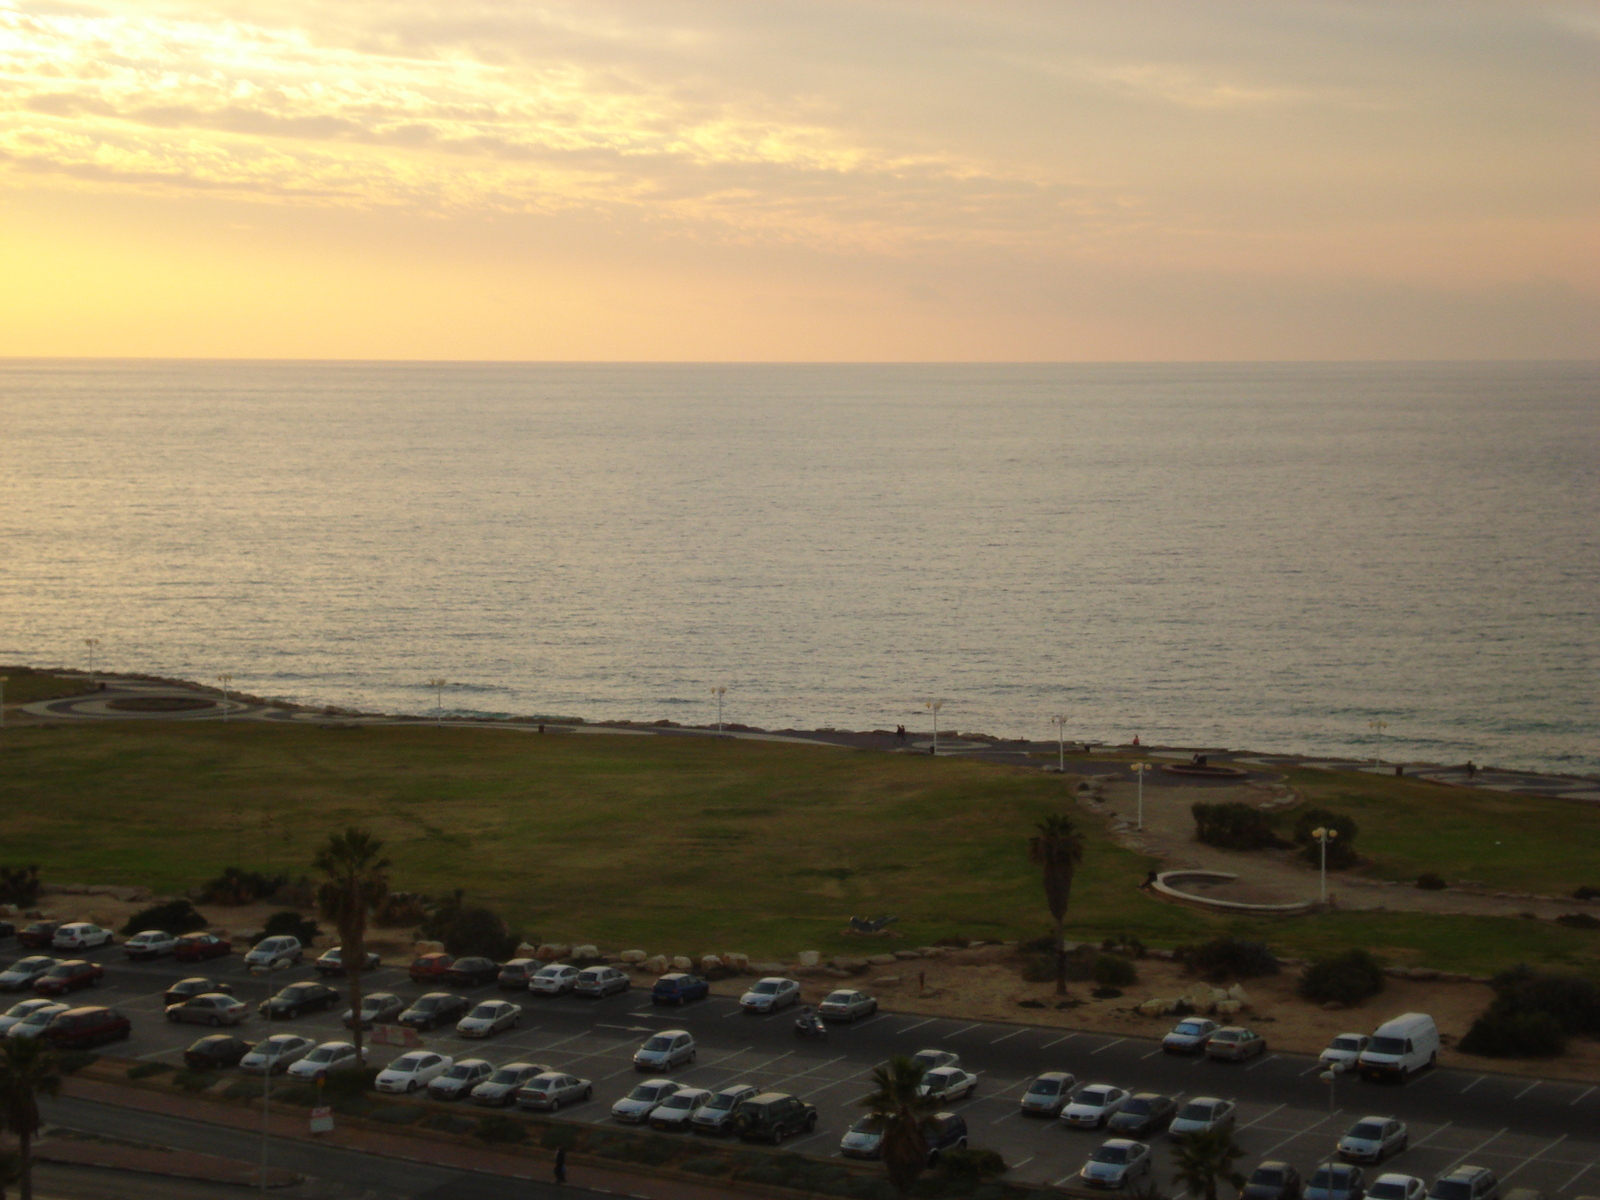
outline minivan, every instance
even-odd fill
[[[1420,1013],[1406,1013],[1379,1026],[1357,1060],[1357,1069],[1363,1079],[1402,1081],[1417,1071],[1435,1064],[1440,1046],[1439,1034],[1433,1017]]]
[[[266,938],[259,942],[244,958],[245,965],[254,968],[270,968],[283,964],[299,962],[303,953],[302,943],[295,937],[287,935],[281,935]]]
[[[581,970],[574,986],[574,992],[579,995],[594,997],[603,997],[628,991],[631,985],[628,975],[615,967],[605,966],[593,966]]]

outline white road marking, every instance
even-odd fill
[[[1338,1109],[1309,1126],[1295,1132],[1260,1153],[1259,1158],[1264,1159],[1271,1158],[1275,1151],[1297,1138],[1305,1135],[1338,1116],[1344,1110]],[[1172,1200],[1179,1200],[1175,1196]]]
[[[1575,1106],[1596,1090],[1596,1086],[1591,1086],[1581,1093],[1570,1102],[1569,1106]]]
[[[1045,1044],[1040,1050],[1047,1049],[1070,1040],[1079,1035],[1072,1033]]]
[[[1126,1038],[1118,1038],[1090,1052],[1092,1056],[1109,1049],[1126,1041]]]
[[[1255,1062],[1244,1068],[1247,1071],[1276,1059],[1280,1056],[1274,1054],[1263,1056],[1258,1058]]]
[[[1556,1189],[1559,1192],[1565,1192],[1571,1189],[1578,1179],[1591,1169],[1596,1164],[1590,1163],[1582,1166],[1562,1185]]]
[[[1251,1121],[1239,1127],[1241,1129],[1247,1129],[1265,1120],[1277,1112],[1286,1107],[1286,1103],[1280,1103],[1279,1105]]]
[[[1141,1057],[1141,1061],[1146,1060],[1158,1054],[1164,1053],[1159,1046],[1158,1048],[1149,1052]]]
[[[1540,1085],[1544,1081],[1540,1080],[1536,1080],[1531,1083],[1514,1097],[1515,1100],[1519,1100]]]
[[[1507,1132],[1507,1128],[1502,1128],[1501,1130],[1493,1134],[1477,1146],[1460,1157],[1443,1170],[1439,1175],[1447,1175],[1465,1163],[1499,1137]]]
[[[1459,1094],[1463,1094],[1485,1080],[1487,1076],[1481,1075],[1461,1089]]]
[[[980,1023],[974,1023],[963,1028],[941,1036],[941,1040],[948,1040],[952,1038],[971,1031],[980,1027]]]
[[[898,1033],[906,1033],[931,1023],[938,1018],[928,1018],[895,1031]]]
[[[1031,1030],[1026,1028],[1020,1028],[1010,1033],[1003,1035],[999,1038],[993,1040],[990,1044],[994,1045],[1026,1032],[1031,1032]]]
[[[1419,1147],[1431,1139],[1452,1126],[1453,1122],[1447,1121],[1432,1132],[1410,1143],[1410,1148],[1414,1148]]]
[[[1508,1179],[1518,1171],[1530,1164],[1547,1152],[1553,1149],[1569,1136],[1563,1133],[1561,1136],[1543,1146],[1538,1150],[1499,1176],[1502,1182]]]
[[[781,1077],[773,1084],[774,1089],[778,1086],[803,1077],[812,1072],[845,1060],[849,1056],[841,1055],[836,1058],[819,1063],[803,1071]]]
[[[1030,1155],[1030,1156],[1010,1164],[1010,1168],[1014,1170],[1021,1167],[1034,1160],[1036,1156]]]

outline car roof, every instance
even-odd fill
[[[1143,1143],[1130,1139],[1116,1138],[1111,1138],[1102,1143],[1102,1148],[1110,1146],[1115,1146],[1121,1148],[1125,1148],[1135,1146],[1142,1146]]]
[[[682,1029],[667,1029],[659,1031],[660,1035],[670,1036],[687,1035],[689,1031]]]
[[[1042,1080],[1059,1080],[1073,1077],[1070,1072],[1060,1071],[1047,1071],[1039,1074],[1036,1078]]]
[[[751,1098],[749,1102],[753,1104],[763,1104],[775,1101],[789,1099],[791,1094],[774,1091],[761,1093]]]
[[[785,977],[777,976],[762,977],[758,982],[765,983],[785,983],[792,982]]]

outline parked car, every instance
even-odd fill
[[[55,1014],[42,1032],[41,1039],[58,1049],[84,1049],[110,1041],[127,1039],[131,1034],[131,1021],[118,1010],[101,1006],[85,1006]]]
[[[974,1094],[978,1081],[978,1076],[959,1067],[947,1066],[924,1073],[917,1092],[942,1103],[968,1098]]]
[[[670,1070],[675,1066],[694,1061],[696,1054],[696,1044],[691,1034],[685,1030],[663,1030],[646,1040],[635,1053],[633,1061],[636,1070]]]
[[[61,995],[84,988],[98,986],[104,975],[104,967],[97,963],[76,959],[57,963],[34,982],[35,990],[41,995]]]
[[[490,1077],[473,1088],[468,1099],[475,1105],[501,1107],[511,1104],[522,1087],[539,1075],[552,1070],[546,1065],[518,1061],[498,1067]]]
[[[1367,1189],[1368,1200],[1424,1200],[1427,1189],[1423,1180],[1414,1176],[1400,1173],[1386,1173],[1378,1176]]]
[[[1185,1054],[1202,1052],[1208,1039],[1219,1027],[1217,1022],[1201,1017],[1186,1017],[1162,1038],[1162,1049],[1169,1053]]]
[[[693,1115],[714,1096],[708,1089],[690,1087],[681,1089],[669,1096],[651,1112],[648,1123],[654,1129],[666,1131],[682,1131],[689,1129]]]
[[[1236,1105],[1226,1100],[1214,1097],[1196,1097],[1182,1105],[1170,1123],[1168,1131],[1172,1137],[1180,1139],[1189,1135],[1219,1129],[1231,1129],[1235,1125],[1237,1114]]]
[[[770,1013],[798,1002],[801,993],[799,984],[793,980],[777,977],[768,977],[760,980],[741,996],[739,1003],[743,1010],[750,1013]]]
[[[1373,1034],[1365,1050],[1358,1057],[1357,1068],[1362,1078],[1379,1081],[1403,1081],[1413,1074],[1436,1063],[1440,1045],[1438,1029],[1432,1017],[1422,1013],[1406,1013],[1383,1024]]]
[[[944,1151],[954,1149],[964,1149],[967,1145],[967,1128],[964,1118],[958,1114],[939,1112],[930,1117],[925,1136],[928,1152],[928,1167],[936,1167]]]
[[[452,986],[472,988],[498,982],[501,967],[490,958],[468,956],[454,960],[444,972],[444,980]]]
[[[466,998],[445,992],[430,992],[418,999],[396,1017],[397,1023],[421,1030],[431,1030],[456,1021],[468,1010],[470,1002]]]
[[[1370,1039],[1367,1035],[1356,1033],[1342,1033],[1333,1038],[1329,1045],[1319,1056],[1319,1062],[1333,1070],[1346,1071],[1355,1069],[1360,1055],[1368,1046]]]
[[[50,944],[56,949],[69,950],[82,950],[105,946],[114,943],[114,935],[111,930],[89,922],[73,922],[57,927]]]
[[[20,945],[32,949],[42,949],[51,947],[55,933],[60,926],[60,922],[45,920],[33,922],[17,931],[15,935]]]
[[[752,1085],[741,1084],[726,1087],[716,1092],[704,1106],[697,1110],[691,1120],[693,1132],[723,1135],[731,1132],[733,1118],[738,1105],[745,1100],[759,1093]]]
[[[69,1010],[70,1005],[57,1001],[46,1001],[45,1005],[34,1010],[11,1025],[6,1031],[6,1037],[14,1039],[37,1038],[54,1017]]]
[[[0,1016],[0,1036],[28,1016],[41,1009],[55,1006],[59,1003],[46,998],[38,997],[18,1002]]]
[[[565,964],[550,964],[536,971],[528,983],[528,989],[532,994],[549,995],[559,995],[571,993],[576,985],[579,969]]]
[[[1498,1200],[1500,1191],[1498,1178],[1493,1171],[1483,1167],[1471,1165],[1461,1165],[1435,1179],[1428,1192],[1428,1200]]]
[[[449,1070],[454,1064],[453,1058],[428,1050],[414,1050],[401,1055],[376,1075],[374,1086],[380,1092],[409,1094],[421,1088],[429,1087],[434,1080]]]
[[[1367,1116],[1356,1122],[1340,1140],[1336,1148],[1337,1155],[1347,1161],[1376,1164],[1385,1158],[1405,1150],[1410,1142],[1407,1125],[1393,1117]]]
[[[1069,1072],[1049,1071],[1036,1076],[1021,1099],[1020,1108],[1023,1115],[1053,1118],[1059,1117],[1077,1083],[1076,1077]]]
[[[630,991],[631,983],[628,975],[617,968],[609,966],[594,966],[582,969],[574,986],[574,994],[595,998],[601,998]]]
[[[493,1000],[480,1003],[456,1023],[456,1032],[464,1038],[486,1037],[515,1028],[520,1022],[522,1011],[520,1006],[504,1000]]]
[[[165,1014],[168,1021],[175,1023],[184,1022],[210,1025],[216,1027],[241,1024],[249,1016],[249,1009],[247,1005],[231,996],[219,993],[202,993],[166,1007]]]
[[[363,996],[359,1012],[359,1024],[364,1028],[370,1028],[375,1025],[395,1022],[408,1005],[401,998],[391,993],[375,992]],[[346,1009],[342,1015],[342,1023],[348,1028],[353,1028],[357,1022],[351,1009]]]
[[[1130,1137],[1141,1138],[1153,1136],[1167,1128],[1179,1110],[1175,1099],[1159,1094],[1146,1092],[1131,1095],[1120,1111],[1110,1118],[1107,1124],[1108,1129]]]
[[[777,1092],[766,1092],[742,1102],[735,1116],[734,1127],[742,1141],[768,1141],[774,1145],[780,1144],[785,1137],[798,1133],[811,1133],[815,1128],[818,1117],[816,1108],[794,1096]]]
[[[274,969],[300,962],[303,957],[304,949],[298,938],[290,935],[278,935],[262,939],[243,957],[247,967],[260,970]]]
[[[921,1067],[925,1072],[948,1066],[960,1066],[960,1060],[959,1055],[953,1052],[932,1048],[919,1050],[911,1056],[911,1062],[915,1065]]]
[[[1124,1107],[1131,1095],[1124,1089],[1104,1084],[1092,1084],[1084,1087],[1071,1097],[1061,1114],[1061,1120],[1074,1127],[1096,1129],[1103,1127],[1112,1116]]]
[[[174,952],[177,942],[177,936],[168,932],[159,930],[147,930],[134,935],[123,944],[123,949],[127,958],[131,960],[153,959]]]
[[[1151,1178],[1151,1158],[1149,1147],[1138,1141],[1119,1138],[1104,1141],[1078,1172],[1077,1182],[1086,1187],[1101,1189],[1124,1189]]]
[[[252,1074],[283,1074],[293,1062],[305,1056],[316,1044],[313,1039],[298,1034],[280,1033],[272,1035],[257,1043],[239,1062],[240,1070]]]
[[[232,951],[232,944],[230,940],[208,932],[185,934],[177,939],[173,951],[175,960],[181,962],[192,962],[203,961],[230,955]]]
[[[14,936],[16,929],[14,923],[8,920],[0,919],[0,941]]]
[[[13,963],[0,974],[0,991],[12,991],[31,990],[37,980],[61,961],[51,956],[37,955],[23,958]]]
[[[303,981],[286,985],[275,995],[260,1003],[259,1012],[268,1019],[283,1019],[297,1017],[306,1013],[324,1011],[332,1008],[340,1002],[341,996],[338,990],[328,985],[316,982]]]
[[[1245,1187],[1241,1190],[1241,1200],[1300,1200],[1303,1190],[1303,1181],[1298,1171],[1287,1163],[1276,1160],[1268,1160],[1260,1163],[1248,1177]]]
[[[839,1146],[840,1154],[845,1157],[864,1159],[876,1159],[881,1156],[882,1130],[877,1121],[868,1115],[859,1118],[850,1126],[842,1137]]]
[[[611,1109],[611,1116],[618,1121],[638,1124],[647,1121],[650,1111],[667,1097],[681,1089],[681,1085],[671,1080],[657,1079],[638,1084],[624,1097],[614,1103]]]
[[[408,968],[409,977],[414,982],[425,984],[443,982],[455,960],[451,955],[436,952],[421,955],[414,959]]]
[[[345,974],[346,969],[343,960],[342,947],[337,946],[327,950],[312,963],[319,975],[330,976]],[[375,952],[367,951],[365,955],[362,970],[365,971],[377,969],[381,964],[380,956]]]
[[[591,1081],[560,1072],[548,1071],[535,1076],[517,1091],[515,1098],[518,1107],[526,1109],[555,1111],[567,1104],[587,1101],[592,1098],[593,1089]]]
[[[1266,1040],[1259,1034],[1245,1027],[1230,1026],[1220,1028],[1211,1034],[1205,1045],[1205,1055],[1214,1060],[1240,1061],[1263,1054],[1266,1049]]]
[[[324,1079],[329,1072],[360,1065],[366,1060],[365,1050],[358,1055],[355,1045],[342,1041],[330,1041],[319,1044],[303,1057],[290,1066],[287,1073],[290,1078],[306,1080]]]
[[[181,1002],[193,996],[216,993],[227,995],[232,993],[231,985],[203,977],[188,977],[172,985],[163,996],[163,1005],[168,1006]]]
[[[199,1039],[184,1050],[184,1064],[193,1069],[211,1069],[236,1065],[252,1048],[251,1043],[235,1035],[223,1034],[211,1034]]]
[[[829,994],[817,1007],[818,1015],[825,1020],[840,1020],[852,1022],[877,1013],[879,1003],[871,995],[858,990],[840,989]]]
[[[479,1058],[459,1059],[447,1070],[433,1078],[428,1085],[428,1098],[443,1101],[453,1101],[465,1098],[474,1087],[488,1078],[493,1073],[494,1067],[487,1060]]]
[[[657,979],[651,990],[652,1004],[672,1004],[681,1005],[693,1000],[704,999],[709,993],[709,982],[702,977],[679,972],[664,974]]]
[[[502,988],[517,990],[526,990],[532,977],[543,965],[538,960],[530,958],[514,958],[501,966],[496,978],[497,985]]]
[[[1304,1200],[1364,1200],[1364,1173],[1359,1167],[1339,1162],[1325,1162],[1318,1165],[1308,1181],[1303,1193]]]

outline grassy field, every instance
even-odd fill
[[[841,933],[850,915],[896,914],[909,945],[949,936],[1027,938],[1049,927],[1037,875],[1025,858],[1025,841],[1034,823],[1049,812],[1077,810],[1058,777],[966,761],[757,742],[611,735],[532,735],[490,728],[327,728],[252,723],[131,722],[7,730],[0,745],[0,863],[40,862],[48,880],[145,884],[164,892],[187,889],[230,865],[299,874],[328,831],[359,823],[389,841],[395,887],[438,894],[458,886],[538,936],[682,953],[737,949],[758,956],[871,946]],[[1084,940],[1120,931],[1165,946],[1229,931],[1303,954],[1356,945],[1385,947],[1396,960],[1481,971],[1519,960],[1600,966],[1600,935],[1541,923],[1373,913],[1269,921],[1218,918],[1154,901],[1135,888],[1153,861],[1114,845],[1092,816],[1082,815],[1088,850],[1074,896],[1071,935]],[[1363,849],[1373,850],[1403,818],[1378,811],[1385,780],[1375,780],[1371,798],[1358,782]],[[1402,784],[1408,804],[1435,801],[1435,790]],[[1419,855],[1429,839],[1425,827],[1414,835]],[[1563,825],[1551,840],[1578,836]]]
[[[62,677],[21,666],[0,666],[0,676],[5,676],[4,701],[7,707],[85,693],[88,689],[86,678]]]

